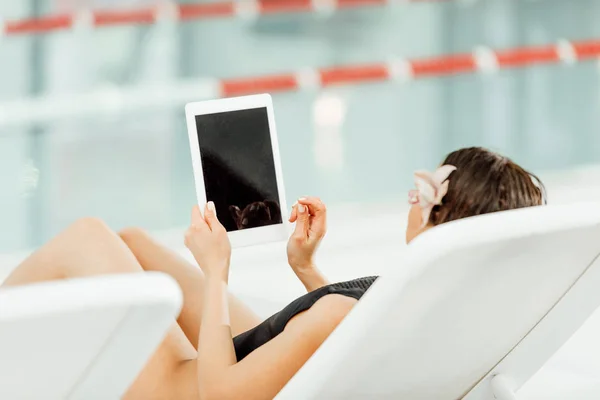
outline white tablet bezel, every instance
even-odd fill
[[[278,193],[283,223],[279,224],[228,232],[232,247],[242,247],[264,243],[274,242],[287,240],[289,229],[287,206],[283,178],[272,100],[271,95],[265,94],[233,98],[229,98],[190,103],[185,106],[186,117],[198,204],[203,211],[207,201],[200,152],[200,142],[196,124],[196,116],[217,113],[260,108],[266,108],[270,133]]]

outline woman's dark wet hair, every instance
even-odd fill
[[[442,205],[433,208],[429,221],[430,225],[437,225],[459,219],[494,212],[542,205],[546,203],[545,189],[540,179],[508,158],[480,147],[471,147],[454,151],[447,156],[442,165],[453,165],[458,169],[449,176],[449,188]]]

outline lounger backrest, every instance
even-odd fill
[[[139,373],[174,321],[182,302],[179,286],[170,278],[160,274],[137,274],[91,278],[31,285],[0,290],[0,399],[21,400],[43,399],[48,400],[118,399],[123,395]]]
[[[600,204],[582,204],[567,206],[548,206],[498,213],[446,224],[428,231],[410,245],[403,260],[390,260],[394,267],[377,281],[342,323],[281,392],[277,399],[379,399],[450,400],[462,398],[474,389],[469,399],[489,399],[488,375],[505,360],[512,360],[501,372],[511,375],[517,389],[574,333],[600,304],[600,263],[596,261],[600,253]],[[559,312],[572,318],[553,318],[553,313]],[[546,324],[540,333],[533,328]],[[562,302],[572,297],[576,300]]]

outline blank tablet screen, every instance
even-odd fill
[[[272,144],[269,128],[267,108],[250,109],[195,116],[205,188],[207,200],[215,203],[218,217],[228,232],[282,223]]]

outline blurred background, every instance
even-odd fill
[[[404,206],[415,168],[434,168],[446,153],[463,145],[485,145],[508,155],[526,167],[568,185],[576,176],[581,187],[600,186],[594,164],[600,162],[600,0],[497,0],[399,1],[365,0],[228,2],[190,1],[163,4],[148,0],[1,0],[0,9],[0,99],[0,252],[8,253],[38,246],[79,217],[98,216],[117,229],[133,224],[159,232],[185,226],[195,198],[183,105],[189,101],[256,92],[273,93],[288,200],[308,194],[321,196],[334,210],[350,204],[390,210]],[[508,51],[508,61],[494,66],[493,50]],[[413,66],[414,80],[402,60],[422,60],[420,72]],[[300,86],[286,82],[298,75]],[[318,68],[326,71],[319,82]]]

